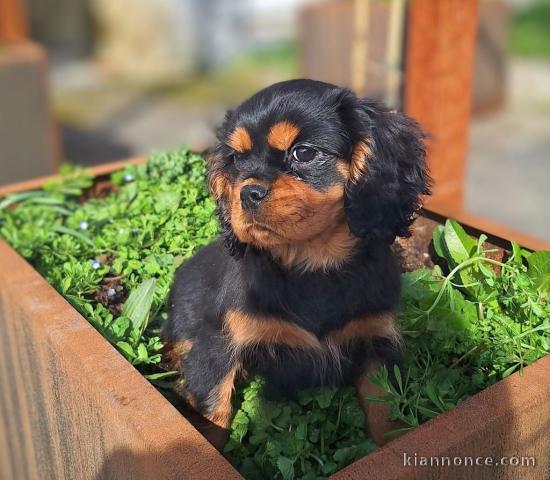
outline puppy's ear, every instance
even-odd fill
[[[413,215],[421,206],[420,196],[429,194],[430,179],[426,169],[425,156],[424,135],[417,123],[402,113],[393,112],[376,103],[355,99],[354,114],[346,116],[354,123],[355,142],[349,172],[349,176],[344,203],[346,215],[350,229],[354,235],[368,240],[378,239],[391,244],[397,236],[408,236]]]
[[[221,143],[207,154],[208,183],[209,189],[213,196],[216,202],[216,212],[219,218],[221,229],[221,233],[225,245],[231,255],[239,257],[243,255],[246,247],[243,243],[238,240],[232,228],[230,220],[230,204],[233,186],[230,180],[224,172],[226,161],[223,156]]]

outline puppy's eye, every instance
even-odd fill
[[[299,162],[308,162],[314,159],[317,153],[317,150],[311,147],[307,146],[298,146],[293,149],[292,154],[293,159]]]

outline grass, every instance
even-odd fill
[[[206,192],[204,159],[184,149],[172,152],[153,154],[146,165],[131,166],[111,176],[113,189],[101,198],[93,196],[92,179],[84,170],[66,167],[62,181],[46,184],[42,190],[12,195],[0,200],[0,235],[37,269],[118,351],[164,393],[183,380],[162,363],[159,329],[166,316],[166,301],[176,268],[219,234],[214,203]],[[445,267],[404,273],[399,321],[404,337],[405,369],[395,372],[399,385],[392,385],[384,368],[372,378],[387,394],[381,400],[389,405],[393,418],[404,423],[406,431],[453,408],[468,397],[550,353],[550,252],[529,252],[512,243],[510,258],[501,262],[492,259],[483,238],[471,239],[457,223],[449,221],[434,232],[434,246]],[[365,419],[352,389],[318,389],[301,392],[295,401],[272,403],[262,397],[263,380],[257,377],[241,387],[234,398],[235,413],[226,454],[246,478],[312,479],[325,477],[376,448],[364,429]]]

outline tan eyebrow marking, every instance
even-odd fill
[[[236,151],[240,153],[243,153],[252,149],[253,144],[249,133],[246,128],[242,126],[237,126],[234,130],[229,137],[228,145]]]
[[[278,150],[284,151],[288,150],[299,134],[301,129],[289,121],[281,121],[272,126],[268,134],[267,139],[270,146]]]

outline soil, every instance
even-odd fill
[[[108,179],[100,179],[95,181],[91,187],[85,191],[80,199],[81,204],[92,198],[105,198],[111,193],[118,191],[117,187]]]
[[[432,244],[432,235],[433,231],[439,224],[438,222],[419,215],[411,226],[411,236],[407,238],[397,238],[393,246],[394,251],[401,257],[401,265],[403,271],[410,271],[422,268],[432,269],[435,264],[434,260],[436,257]]]
[[[423,216],[418,216],[413,223],[411,229],[411,236],[407,238],[397,238],[393,246],[394,251],[400,256],[402,271],[407,272],[422,268],[432,269],[436,264],[440,266],[445,273],[449,270],[445,262],[439,258],[434,249],[432,241],[433,230],[441,223],[437,221]],[[501,262],[506,260],[509,251],[488,241],[485,244],[487,257]],[[479,236],[479,232],[470,232],[466,231],[475,237]],[[491,267],[497,272],[501,268],[497,266]]]
[[[98,289],[94,294],[94,300],[105,307],[116,317],[121,315],[123,310],[124,304],[127,298],[127,293],[122,283],[122,275],[117,276],[108,276],[104,277]],[[98,259],[105,265],[111,265],[115,258],[108,256],[103,256]]]

